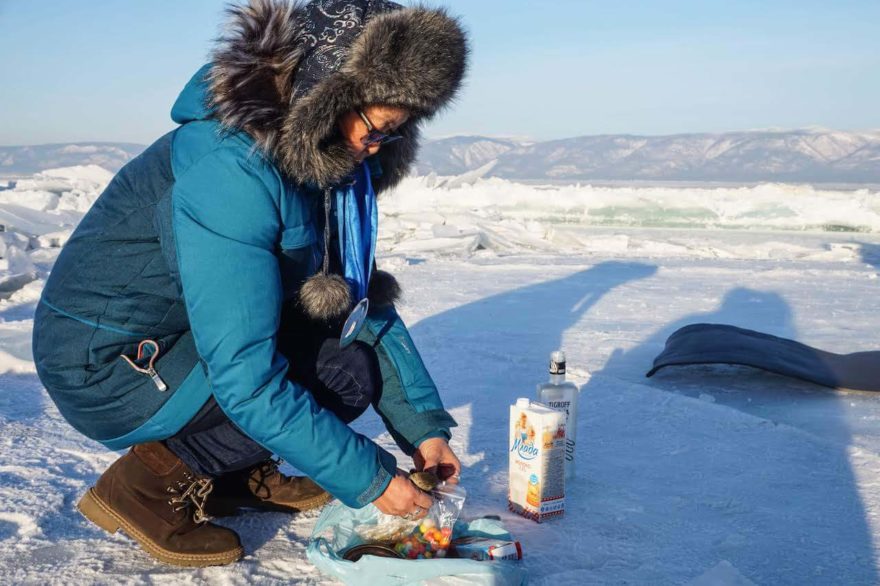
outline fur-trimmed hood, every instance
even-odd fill
[[[465,35],[458,21],[442,10],[419,7],[405,8],[385,0],[316,0],[306,3],[283,0],[251,0],[248,5],[230,7],[230,26],[214,52],[209,77],[209,107],[224,128],[247,131],[267,155],[292,179],[325,188],[342,182],[356,166],[337,129],[337,120],[345,112],[374,103],[401,107],[410,112],[410,119],[397,130],[406,139],[383,146],[378,155],[383,174],[373,182],[377,192],[397,184],[406,174],[417,153],[420,122],[433,116],[453,99],[465,73],[468,50]]]

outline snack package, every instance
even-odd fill
[[[522,548],[518,541],[469,536],[457,539],[453,543],[454,552],[457,557],[479,561],[518,560],[522,560]]]
[[[420,521],[408,519],[378,512],[373,522],[360,525],[355,528],[355,532],[359,538],[358,541],[365,544],[393,545],[402,540],[412,532],[414,528],[420,524]]]

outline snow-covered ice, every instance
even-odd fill
[[[880,324],[880,194],[870,190],[840,191],[794,185],[766,185],[738,188],[673,188],[522,185],[494,179],[410,178],[382,203],[380,265],[398,275],[406,292],[401,311],[457,422],[453,444],[465,466],[461,480],[469,492],[466,515],[500,514],[522,544],[533,584],[874,584],[880,582],[880,492],[880,404],[873,394],[829,390],[744,368],[704,366],[666,369],[650,380],[643,377],[670,332],[690,322],[718,322],[756,329],[840,353],[877,349]],[[253,514],[224,522],[240,533],[248,555],[230,567],[187,570],[157,564],[122,535],[109,536],[79,517],[74,503],[118,455],[79,435],[63,421],[34,374],[30,352],[31,314],[59,248],[111,176],[100,167],[41,172],[0,193],[0,428],[0,583],[326,583],[305,558],[305,545],[316,515]],[[548,353],[560,346],[568,352],[569,376],[581,386],[577,482],[568,487],[565,518],[539,525],[506,513],[506,406],[544,379]],[[368,415],[355,425],[405,461],[375,415]]]

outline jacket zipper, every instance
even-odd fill
[[[138,372],[149,376],[160,392],[167,392],[168,386],[158,373],[155,367],[155,362],[159,356],[160,350],[159,344],[155,340],[149,339],[141,341],[138,346],[136,360],[141,360],[144,356],[144,348],[149,346],[152,350],[147,367],[148,368],[141,368],[127,356],[121,354],[120,357],[128,363],[131,368]]]

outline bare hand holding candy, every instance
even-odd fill
[[[380,511],[386,514],[414,519],[419,519],[424,517],[433,504],[431,496],[417,488],[409,479],[405,472],[398,470],[397,474],[392,480],[384,492],[373,503]]]
[[[447,440],[443,438],[429,438],[421,443],[413,455],[413,460],[416,470],[434,472],[439,478],[452,484],[458,484],[461,470],[461,463],[448,444]]]

